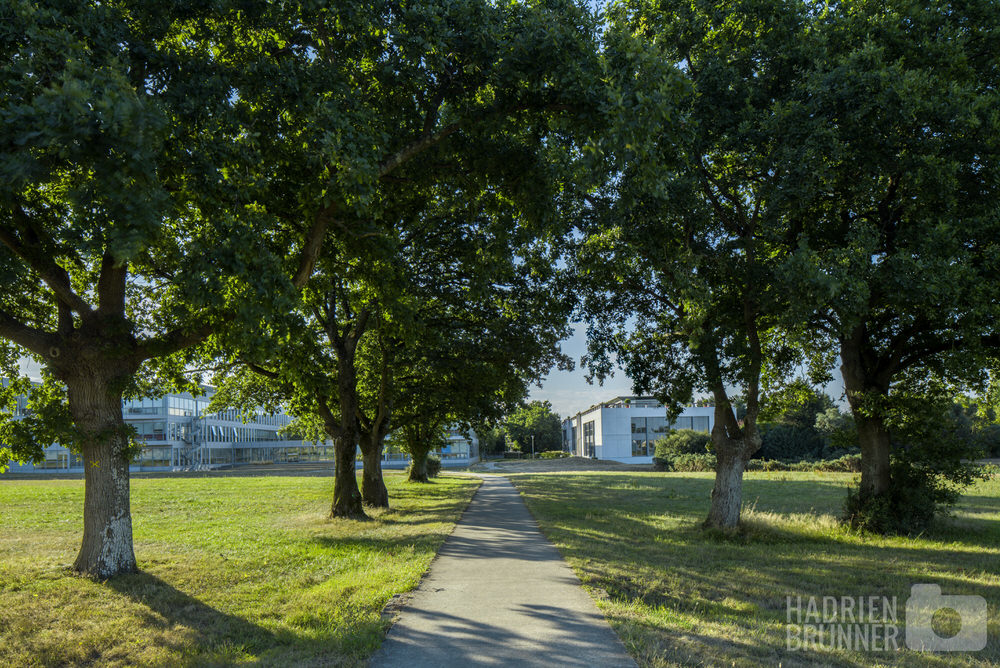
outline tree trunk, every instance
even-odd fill
[[[859,331],[852,336],[841,341],[842,372],[847,396],[857,426],[862,460],[861,465],[862,473],[859,494],[862,499],[870,499],[888,492],[891,485],[890,464],[891,438],[880,410],[888,395],[888,383],[886,379],[874,377],[863,361],[863,333]]]
[[[884,420],[880,417],[866,417],[855,414],[861,452],[861,479],[859,493],[862,498],[873,498],[888,492],[891,484],[890,463],[891,442],[889,433],[884,425]]]
[[[335,442],[335,456],[336,462],[334,492],[334,499],[330,514],[330,518],[368,519],[362,507],[362,499],[357,482],[355,460],[357,447],[355,438],[337,438]]]
[[[425,483],[429,482],[426,465],[430,448],[425,444],[410,443],[409,448],[411,458],[411,464],[409,468],[408,480],[411,482],[418,482]]]
[[[361,490],[363,502],[366,506],[376,508],[389,508],[388,492],[383,479],[382,466],[383,442],[379,435],[366,435],[363,441],[367,444],[362,449],[364,465]]]
[[[104,579],[138,570],[133,548],[132,521],[130,511],[130,491],[129,468],[132,453],[128,429],[122,417],[122,395],[114,379],[120,374],[108,374],[106,367],[103,373],[77,369],[78,373],[62,378],[67,386],[69,408],[80,435],[80,446],[85,468],[84,533],[81,547],[73,568],[82,573]]]
[[[717,459],[715,483],[712,491],[710,511],[704,525],[707,528],[733,529],[739,525],[742,500],[742,484],[745,462],[739,451],[739,447],[732,447],[725,454],[716,447]]]
[[[716,476],[711,498],[710,512],[702,527],[729,530],[735,529],[739,526],[742,501],[742,482],[747,460],[760,448],[761,440],[756,423],[757,408],[755,392],[752,401],[748,402],[748,411],[742,426],[738,421],[724,388],[720,385],[713,390],[715,397],[715,422],[711,435],[716,457]]]

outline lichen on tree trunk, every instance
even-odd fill
[[[730,530],[737,528],[740,521],[742,501],[742,482],[747,460],[760,448],[761,440],[756,422],[758,411],[756,384],[751,384],[747,412],[742,424],[738,420],[722,383],[712,388],[715,399],[715,423],[712,430],[712,441],[716,456],[716,473],[709,514],[703,525],[707,528]]]
[[[138,570],[133,548],[132,522],[130,508],[130,480],[129,471],[131,452],[129,433],[122,416],[122,396],[120,390],[114,389],[116,373],[108,374],[105,366],[104,373],[89,373],[78,368],[76,373],[62,378],[67,385],[69,408],[80,436],[79,445],[84,462],[85,475],[84,528],[82,544],[74,565],[75,570],[94,577],[107,578]]]
[[[708,528],[732,529],[739,525],[742,500],[742,478],[745,467],[744,458],[739,448],[730,448],[728,453],[719,453],[717,447],[717,455],[716,476],[711,498],[710,512],[704,524]]]

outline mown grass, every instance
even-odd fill
[[[713,474],[597,472],[511,475],[543,531],[569,561],[640,666],[827,666],[1000,666],[1000,478],[970,487],[953,517],[942,521],[921,537],[872,537],[852,533],[837,522],[851,474],[815,473],[748,473],[745,485],[745,528],[733,535],[705,532],[699,526],[707,513]],[[851,651],[827,649],[790,651],[786,648],[786,600],[787,596],[897,596],[901,651],[891,652]],[[903,635],[905,605],[912,583],[940,584],[944,595],[973,594],[987,599],[989,644],[982,652],[935,654],[906,650]],[[939,617],[941,634],[955,634],[959,629]]]
[[[371,522],[326,519],[332,494],[331,477],[263,477],[135,479],[132,486],[135,550],[142,572],[101,583],[73,575],[69,570],[82,532],[83,481],[0,481],[0,666],[94,665],[197,666],[251,663],[276,666],[359,665],[380,645],[388,624],[379,613],[394,594],[413,589],[478,486],[478,480],[445,474],[429,485],[408,484],[401,473],[386,473],[393,509],[375,513]]]

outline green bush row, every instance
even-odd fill
[[[861,457],[855,453],[831,460],[805,460],[797,462],[783,462],[775,460],[750,460],[747,464],[746,471],[801,471],[824,472],[861,472]],[[667,458],[654,458],[654,468],[659,471],[694,472],[715,471],[716,459],[715,454],[707,453],[705,454],[683,454]]]
[[[803,471],[826,472],[861,472],[861,454],[847,454],[835,459],[817,460],[804,460],[797,462],[785,462],[774,460],[754,459],[747,463],[746,470],[751,471]]]
[[[550,450],[548,451],[544,451],[539,454],[540,459],[555,459],[569,457],[569,453],[559,450]]]

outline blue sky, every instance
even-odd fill
[[[573,336],[562,343],[563,352],[570,356],[577,366],[570,372],[552,370],[539,386],[534,386],[530,389],[529,400],[548,400],[552,405],[554,411],[564,418],[571,416],[591,406],[618,396],[633,394],[631,381],[619,370],[613,377],[606,380],[603,386],[597,384],[589,385],[585,378],[586,372],[580,365],[580,359],[586,352],[586,323],[577,323]],[[846,402],[842,401],[843,384],[839,367],[830,371],[834,380],[822,389],[846,410]]]
[[[562,343],[563,352],[571,357],[576,365],[573,371],[567,372],[554,369],[542,382],[541,387],[533,386],[528,397],[533,400],[548,400],[552,405],[554,411],[564,417],[570,416],[597,403],[622,395],[633,395],[631,381],[620,372],[605,381],[604,386],[588,384],[585,378],[586,372],[580,365],[580,359],[586,352],[586,325],[578,322],[573,336]]]

